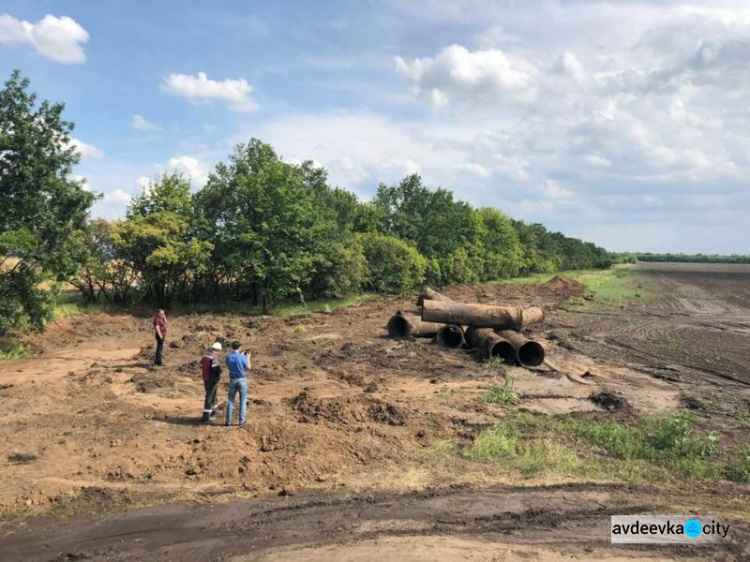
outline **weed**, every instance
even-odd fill
[[[441,390],[437,391],[432,394],[426,396],[427,399],[446,399],[450,397],[453,393],[453,391],[450,387],[444,386]]]
[[[33,352],[28,347],[21,343],[4,344],[0,343],[0,360],[10,360],[28,358],[33,356]]]
[[[485,369],[496,371],[497,370],[501,370],[508,365],[503,359],[502,357],[496,356],[487,360],[484,364]]]
[[[515,404],[519,399],[513,391],[515,376],[511,375],[507,375],[504,379],[502,385],[498,385],[496,381],[493,381],[490,385],[488,392],[479,398],[484,402],[504,405]]]
[[[305,334],[307,331],[307,327],[301,324],[297,324],[294,329],[295,333],[300,334]]]
[[[725,465],[722,470],[723,477],[731,481],[743,483],[750,483],[750,448],[746,448],[738,453],[737,457]]]
[[[430,446],[430,452],[437,455],[453,455],[456,451],[456,447],[454,443],[450,440],[439,440],[434,442]]]
[[[477,437],[469,448],[464,451],[464,456],[469,459],[490,462],[502,462],[519,471],[524,476],[532,476],[541,472],[553,471],[557,473],[569,473],[588,472],[593,470],[593,465],[579,457],[574,451],[563,445],[547,439],[522,440],[520,432],[513,424],[500,423],[492,428],[484,431]]]
[[[611,421],[600,423],[584,420],[574,424],[572,428],[575,434],[624,459],[643,459],[673,468],[685,475],[694,478],[714,477],[717,469],[707,461],[718,453],[717,442],[718,438],[713,435],[705,437],[695,432],[692,427],[693,413],[686,412],[677,416],[669,417],[642,417],[635,428]]]
[[[7,456],[8,460],[11,464],[29,464],[37,460],[38,456],[34,454],[28,453],[13,453]]]

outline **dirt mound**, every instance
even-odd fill
[[[589,395],[589,400],[603,408],[610,411],[621,411],[630,409],[630,405],[626,399],[613,393],[604,391]]]
[[[565,295],[567,297],[579,296],[586,292],[586,287],[577,281],[569,277],[562,275],[556,275],[555,277],[540,285],[540,289],[546,292]]]
[[[366,395],[362,395],[354,398],[341,398],[319,399],[311,396],[305,391],[303,391],[289,400],[289,405],[301,415],[300,421],[309,422],[325,421],[330,423],[348,425],[373,421],[390,425],[400,426],[405,424],[406,418],[405,414],[395,405]]]

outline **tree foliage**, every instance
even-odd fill
[[[88,221],[87,214],[95,196],[69,177],[79,157],[71,143],[72,124],[62,119],[63,104],[37,103],[26,81],[15,71],[0,94],[0,246],[0,333],[27,319],[37,328],[50,316],[50,286],[69,279],[89,300],[124,302],[135,297],[163,307],[171,303],[215,299],[248,299],[268,309],[282,300],[330,297],[362,290],[395,293],[414,289],[426,281],[433,284],[482,281],[561,269],[609,267],[614,256],[592,244],[546,230],[544,226],[511,219],[495,208],[474,208],[445,189],[429,189],[418,175],[409,175],[396,185],[380,185],[372,201],[363,203],[354,193],[330,185],[326,171],[309,161],[297,165],[286,162],[268,145],[256,139],[237,146],[227,161],[218,163],[204,188],[193,194],[189,182],[179,174],[163,174],[132,200],[122,221]]]
[[[29,81],[15,70],[0,92],[0,229],[0,334],[27,320],[33,328],[40,329],[51,315],[50,287],[73,274],[85,255],[83,240],[88,210],[95,199],[94,195],[84,189],[82,183],[70,179],[70,174],[79,157],[69,138],[74,125],[62,118],[64,104],[45,101],[37,104],[36,95],[28,91]]]

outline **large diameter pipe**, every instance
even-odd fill
[[[390,337],[402,339],[412,337],[434,337],[442,326],[441,324],[428,322],[423,322],[418,316],[404,313],[400,311],[391,317],[387,325],[387,329]]]
[[[501,358],[506,364],[511,365],[516,361],[516,350],[512,343],[495,332],[490,328],[481,328],[471,327],[466,330],[465,334],[466,340],[470,347],[476,348],[484,359],[491,359],[497,357]]]
[[[529,325],[543,321],[545,312],[539,307],[535,306],[524,308],[516,306],[496,306],[477,304],[467,304],[455,302],[448,302],[425,300],[422,306],[422,313],[421,317],[423,321],[457,325],[466,325],[499,329],[511,329],[518,330]]]
[[[455,349],[463,347],[465,343],[464,329],[460,326],[454,325],[445,325],[439,329],[436,335],[436,340],[439,345],[450,348]]]
[[[417,301],[417,306],[422,306],[425,300],[430,300],[446,302],[454,302],[450,298],[445,296],[438,292],[426,286],[425,286],[422,291]]]
[[[523,366],[530,367],[535,367],[540,365],[544,362],[545,356],[545,352],[543,346],[537,342],[526,338],[519,333],[508,330],[498,332],[499,336],[509,341],[514,346],[518,363]]]

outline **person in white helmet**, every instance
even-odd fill
[[[205,394],[203,413],[201,421],[208,422],[216,414],[217,400],[217,391],[221,375],[221,364],[219,360],[218,353],[222,351],[222,344],[216,341],[206,352],[201,359],[202,378],[204,382]]]

